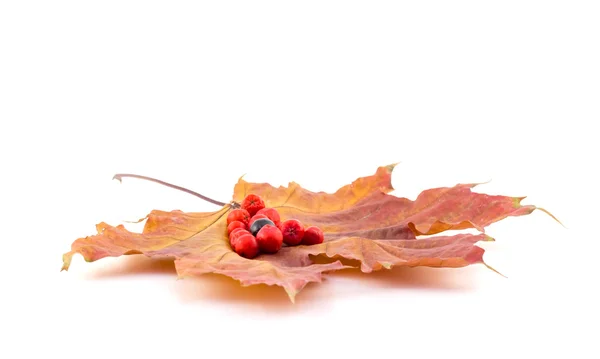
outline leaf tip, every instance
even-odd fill
[[[528,198],[525,196],[521,196],[523,197],[514,197],[512,198],[513,202],[513,206],[514,208],[518,208],[522,207],[521,202],[523,199]]]
[[[481,185],[483,185],[491,183],[492,179],[490,177],[488,180],[481,182],[473,183],[473,187]]]
[[[380,263],[382,266],[384,268],[389,270],[392,269],[392,263],[388,262],[384,262]]]
[[[460,186],[468,188],[474,188],[481,185],[489,184],[492,180],[491,178],[487,180],[482,182],[461,183],[458,183],[457,186]]]
[[[539,207],[535,207],[535,209],[539,210],[547,214],[548,215],[562,226],[566,229],[568,228],[555,216],[547,210],[543,208]]]
[[[383,167],[387,170],[387,171],[391,173],[395,168],[397,166],[402,162],[396,162],[391,164],[390,164],[386,166]]]
[[[295,304],[295,299],[297,292],[297,291],[292,288],[286,287],[284,288],[292,304]]]
[[[68,271],[68,270],[70,266],[73,254],[72,252],[68,252],[68,253],[63,254],[63,264],[61,268],[61,272],[64,271]]]
[[[484,262],[482,262],[486,267],[494,272],[507,279],[508,279],[508,277],[497,270],[488,264]]]
[[[491,242],[495,242],[496,241],[495,238],[492,237],[486,234],[483,234],[484,236],[482,240],[483,241]]]
[[[137,219],[139,220],[131,221],[127,220],[123,220],[121,221],[125,223],[136,224],[141,223],[143,221],[149,218],[149,215],[146,216],[142,218]]]
[[[383,179],[383,183],[381,183],[381,190],[386,193],[394,190],[392,183],[392,173],[395,168],[400,162],[396,162],[388,165],[378,167],[377,171],[375,176],[379,178],[379,179]]]
[[[527,208],[529,209],[528,214],[532,213],[536,209],[545,213],[557,222],[566,229],[568,228],[557,218],[557,217],[547,210],[541,207],[531,205],[527,205],[525,206],[521,205],[521,201],[526,198],[527,198],[527,196],[523,196],[521,197],[513,197],[513,204],[514,208]]]

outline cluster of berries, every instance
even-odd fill
[[[295,219],[291,219],[281,222],[279,213],[273,208],[266,208],[263,200],[258,195],[250,194],[243,199],[240,208],[231,210],[227,218],[227,230],[231,247],[239,255],[250,259],[256,257],[260,252],[274,254],[280,250],[284,243],[289,246],[301,245],[310,245],[322,243],[324,239],[324,233],[320,228],[313,226],[305,228],[301,222]]]

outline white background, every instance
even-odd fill
[[[591,126],[600,116],[599,7],[595,1],[207,1],[67,1],[3,1],[0,5],[1,237],[1,357],[122,358],[313,357],[447,357],[455,358],[545,357],[598,358],[598,282],[598,131]],[[95,233],[94,225],[102,220],[114,224],[143,217],[151,210],[211,211],[216,207],[180,192],[137,180],[111,181],[116,172],[139,173],[175,183],[227,202],[238,177],[280,185],[293,180],[312,190],[331,191],[383,165],[400,161],[392,179],[398,195],[413,199],[425,188],[491,180],[476,190],[488,193],[528,197],[523,203],[543,206],[563,221],[566,229],[541,212],[500,222],[486,229],[498,242],[485,244],[485,260],[509,277],[505,279],[480,265],[461,269],[398,269],[366,275],[344,272],[331,275],[325,283],[307,286],[293,306],[280,288],[243,288],[228,278],[213,275],[177,281],[173,264],[133,257],[106,259],[90,264],[75,256],[69,272],[59,272],[62,255],[76,238]]]

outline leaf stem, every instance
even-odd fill
[[[196,192],[183,187],[172,184],[153,178],[145,176],[133,174],[115,174],[113,178],[122,183],[122,179],[127,177],[141,179],[153,182],[172,188],[182,191],[219,206],[224,206],[228,203],[221,202],[210,198]]]

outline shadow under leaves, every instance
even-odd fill
[[[244,287],[236,280],[219,274],[207,274],[197,278],[187,278],[176,280],[177,273],[172,259],[154,259],[139,254],[118,258],[110,264],[92,271],[87,277],[91,279],[107,279],[119,277],[139,275],[149,275],[172,276],[175,283],[169,289],[174,291],[184,303],[207,301],[247,306],[254,310],[289,312],[318,307],[321,310],[327,310],[333,302],[331,298],[337,296],[368,295],[369,291],[365,291],[365,286],[380,290],[387,289],[398,291],[413,289],[452,291],[469,291],[475,289],[474,273],[483,269],[477,265],[461,268],[397,267],[366,273],[360,271],[358,262],[343,260],[344,264],[351,265],[358,268],[345,269],[324,275],[323,283],[309,283],[296,297],[296,302],[292,303],[284,290],[277,286],[270,286],[262,284]],[[345,286],[339,282],[354,281],[360,282],[362,286]],[[332,260],[328,258],[316,257],[314,262],[321,263]]]

